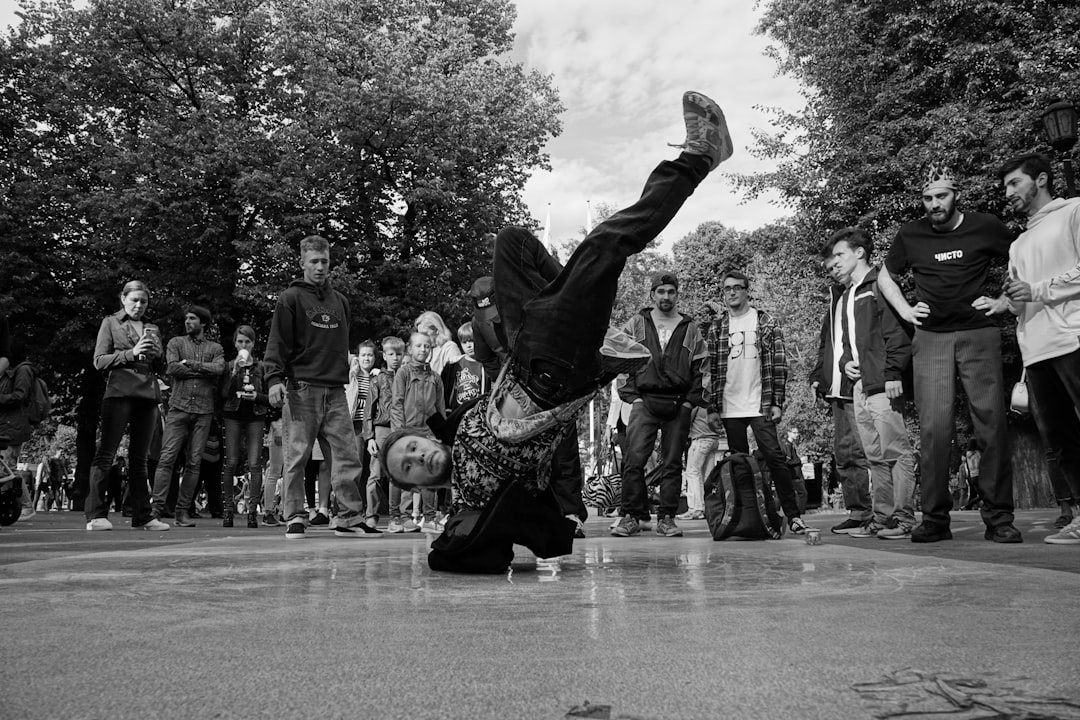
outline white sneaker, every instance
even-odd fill
[[[87,523],[86,528],[89,531],[108,531],[113,529],[112,523],[106,518],[95,518]]]
[[[1050,544],[1069,544],[1080,545],[1080,516],[1071,522],[1055,534],[1049,536],[1044,538],[1044,542]]]
[[[166,531],[170,530],[170,526],[156,518],[154,518],[144,524],[139,526],[134,526],[137,528],[150,531]]]
[[[436,520],[432,519],[433,520],[423,520],[420,524],[420,531],[424,533],[433,534],[439,534],[443,531],[439,526]]]

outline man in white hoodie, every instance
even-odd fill
[[[1080,545],[1080,512],[1075,506],[1080,498],[1080,424],[1076,412],[1080,405],[1080,199],[1053,198],[1053,171],[1049,159],[1042,154],[1030,153],[1011,158],[997,171],[1012,209],[1028,216],[1027,228],[1010,247],[1009,280],[1006,289],[1011,309],[1018,317],[1017,337],[1026,370],[1032,412],[1047,449],[1050,463],[1056,465],[1066,479],[1074,508],[1073,521],[1057,533],[1046,538],[1046,543]]]

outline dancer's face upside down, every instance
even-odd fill
[[[404,435],[386,450],[386,462],[388,474],[401,486],[409,486],[417,488],[438,488],[450,486],[451,455],[448,448],[437,441],[421,435]]]

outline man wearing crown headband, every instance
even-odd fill
[[[940,163],[931,164],[922,183],[922,200],[925,216],[900,227],[878,279],[883,294],[904,320],[916,326],[913,343],[914,398],[918,407],[921,439],[921,491],[922,523],[912,531],[912,542],[934,542],[951,539],[949,470],[954,424],[955,389],[957,370],[969,401],[976,441],[982,454],[980,469],[981,515],[986,526],[985,539],[1001,543],[1022,543],[1021,534],[1014,526],[1011,458],[1007,430],[999,330],[991,316],[1007,307],[1005,295],[992,298],[984,292],[989,270],[995,259],[1007,259],[1013,235],[997,217],[984,213],[960,211],[957,207],[957,185],[950,169]],[[910,305],[894,280],[910,269],[914,276],[916,304]]]

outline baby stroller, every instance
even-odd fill
[[[22,475],[11,468],[0,453],[0,526],[9,526],[13,524],[19,519],[22,508],[23,493],[30,492]],[[0,436],[0,451],[8,447],[9,442],[7,436]]]

